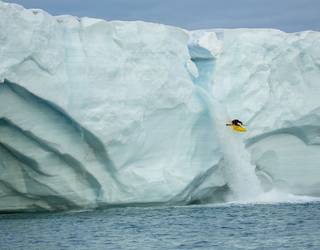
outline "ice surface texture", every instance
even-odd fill
[[[124,22],[62,16],[54,17],[41,10],[27,10],[18,5],[0,2],[0,211],[17,210],[47,210],[85,208],[114,205],[164,203],[181,204],[222,201],[241,198],[248,188],[248,183],[259,191],[255,178],[259,177],[265,191],[276,188],[295,194],[320,195],[320,167],[319,163],[320,123],[320,34],[314,31],[288,34],[275,30],[221,30],[189,32],[175,27],[142,22]],[[221,125],[231,118],[237,118],[247,123],[250,131],[245,135],[236,134]]]

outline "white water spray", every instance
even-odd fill
[[[218,139],[219,139],[221,151],[223,155],[223,161],[224,165],[223,170],[228,185],[232,191],[232,195],[228,199],[235,200],[252,200],[257,198],[263,192],[258,178],[255,173],[255,166],[251,162],[251,157],[244,144],[241,134],[232,130],[224,124],[228,121],[228,117],[227,113],[221,104],[214,100],[213,105],[213,118],[216,126]]]
[[[225,125],[229,118],[227,111],[222,103],[220,103],[218,98],[214,96],[213,89],[215,84],[214,81],[213,76],[215,57],[216,53],[212,49],[212,43],[219,45],[220,44],[216,37],[211,37],[211,42],[208,41],[204,44],[200,45],[198,40],[192,40],[189,46],[190,54],[194,56],[193,60],[198,70],[199,76],[193,81],[199,92],[199,96],[201,96],[209,109],[212,121],[216,130],[217,138],[219,141],[220,149],[223,156],[223,172],[227,183],[232,192],[226,199],[231,201],[245,201],[257,199],[258,196],[263,193],[260,182],[255,172],[255,166],[251,162],[251,157],[249,153],[246,149],[240,133],[235,132]],[[219,53],[221,52],[221,48],[219,46]]]
[[[209,108],[212,121],[216,130],[217,138],[219,140],[220,150],[223,156],[223,171],[227,184],[232,192],[227,198],[226,196],[227,201],[252,201],[257,199],[263,192],[260,182],[255,172],[255,165],[251,164],[251,158],[250,154],[245,147],[242,137],[242,134],[234,131],[225,125],[228,120],[230,120],[223,105],[216,100],[200,87],[197,88]]]

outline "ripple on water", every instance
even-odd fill
[[[315,202],[305,203],[253,204],[230,204],[210,206],[127,208],[115,208],[97,211],[86,211],[78,213],[6,214],[0,215],[0,235],[1,249],[141,249],[262,249],[277,249],[281,248],[298,249],[320,249],[320,202]]]

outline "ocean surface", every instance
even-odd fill
[[[43,250],[56,249],[316,249],[320,249],[320,202],[310,202],[308,203],[257,204],[238,204],[216,205],[172,207],[138,207],[112,208],[104,210],[62,213],[46,213],[4,214],[0,215],[0,249],[39,249]]]

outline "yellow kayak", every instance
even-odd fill
[[[238,132],[246,132],[247,130],[245,127],[234,125],[229,126],[233,128],[232,129]]]

